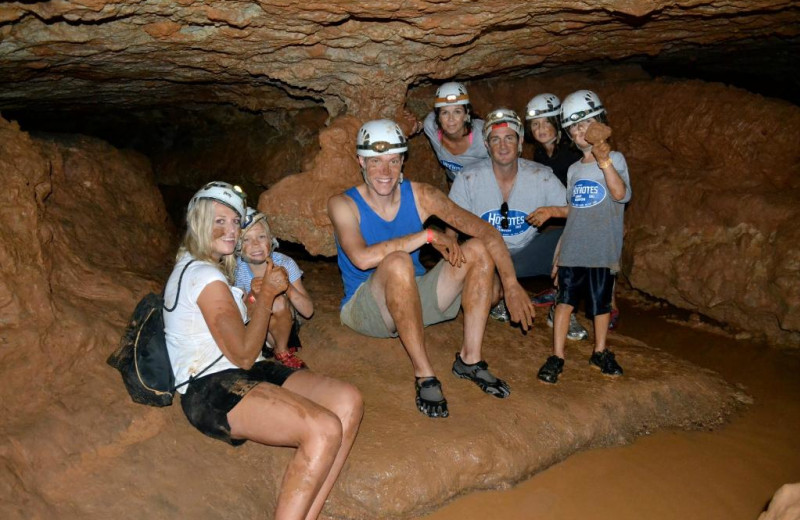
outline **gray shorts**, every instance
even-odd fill
[[[343,324],[360,333],[368,336],[380,338],[389,338],[398,336],[397,332],[389,330],[381,314],[378,304],[369,288],[372,277],[372,274],[358,289],[340,311],[340,319]],[[415,278],[422,307],[423,323],[426,327],[433,324],[454,319],[458,314],[461,304],[461,295],[457,296],[451,305],[444,311],[440,311],[438,307],[437,289],[438,279],[445,262],[441,260],[436,266],[425,274]]]

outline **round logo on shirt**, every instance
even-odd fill
[[[574,184],[571,196],[571,206],[578,208],[587,208],[595,206],[601,203],[606,198],[606,190],[604,186],[596,181],[587,179],[581,179]]]
[[[518,235],[523,233],[531,227],[525,220],[527,214],[518,210],[511,209],[506,217],[508,221],[507,229],[502,227],[503,216],[499,210],[495,209],[482,214],[481,218],[489,223],[499,231],[505,237]]]
[[[460,164],[453,162],[445,160],[440,160],[440,163],[447,169],[452,172],[456,172],[456,173],[460,172],[463,168],[464,167]]]

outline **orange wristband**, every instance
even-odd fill
[[[431,244],[433,242],[434,238],[434,234],[432,229],[428,228],[429,229],[426,229],[427,234],[426,237],[426,242],[427,244]]]

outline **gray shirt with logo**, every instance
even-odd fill
[[[604,267],[618,272],[622,247],[624,214],[625,204],[632,198],[627,164],[623,155],[618,152],[611,152],[610,157],[626,188],[624,197],[618,201],[613,200],[608,190],[603,172],[595,162],[588,163],[576,162],[568,170],[567,189],[569,209],[569,214],[562,237],[558,265],[573,267]]]
[[[482,135],[483,129],[483,120],[479,119],[473,119],[472,122],[471,142],[469,148],[463,153],[459,155],[454,155],[442,145],[439,134],[440,131],[435,120],[435,112],[430,112],[424,120],[424,131],[429,140],[435,154],[446,171],[448,178],[452,180],[466,167],[474,163],[488,158],[488,152],[484,143]]]
[[[525,222],[525,217],[538,208],[544,206],[564,206],[566,202],[566,193],[564,187],[550,168],[535,162],[519,158],[518,163],[518,172],[508,200],[508,228],[502,229],[502,217],[500,209],[503,202],[503,196],[495,178],[490,159],[486,159],[468,167],[454,180],[449,196],[455,203],[493,225],[501,233],[511,255],[520,250],[536,236],[538,230]]]

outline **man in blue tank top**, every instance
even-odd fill
[[[411,360],[416,380],[416,404],[420,411],[431,417],[447,417],[449,413],[442,389],[427,354],[423,327],[455,318],[460,308],[464,310],[464,334],[460,352],[456,353],[452,371],[455,376],[473,381],[486,393],[503,399],[511,393],[508,385],[491,373],[481,355],[482,343],[493,291],[494,269],[498,271],[511,319],[527,330],[532,326],[534,310],[530,298],[518,282],[509,253],[499,232],[486,222],[457,206],[445,194],[429,185],[403,180],[402,166],[408,142],[396,123],[389,120],[374,120],[363,125],[357,134],[357,154],[365,182],[333,197],[328,201],[328,213],[334,227],[339,263],[345,291],[339,316],[344,324],[365,335],[384,338],[399,337]],[[422,225],[432,215],[473,238],[460,245],[455,238]],[[426,272],[419,260],[419,248],[428,243],[444,256],[434,268]]]

